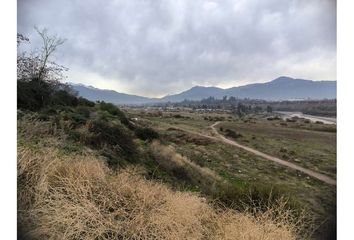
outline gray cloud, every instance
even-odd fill
[[[119,0],[100,1],[88,0],[84,1],[74,0],[18,0],[18,31],[27,35],[36,43],[36,37],[33,30],[34,25],[45,27],[68,40],[56,54],[57,61],[69,67],[69,81],[83,83],[105,88],[148,96],[159,96],[183,90],[195,85],[211,85],[227,87],[248,83],[268,81],[281,75],[319,80],[336,78],[336,0],[300,0],[296,1],[270,0],[266,1],[250,0],[227,0],[223,1],[181,0],[131,0],[127,1]]]

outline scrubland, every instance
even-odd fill
[[[21,118],[18,123],[18,214],[19,236],[28,239],[296,239],[301,223],[294,221],[290,211],[286,209],[281,201],[270,208],[260,212],[256,208],[240,211],[217,204],[215,200],[190,191],[177,191],[161,181],[148,179],[144,164],[134,164],[113,168],[108,166],[107,159],[100,152],[89,147],[68,143],[70,138],[61,128],[46,121],[30,118]],[[152,142],[149,150],[155,152],[157,161],[167,171],[176,168],[189,169],[191,178],[196,175],[204,176],[214,182],[220,181],[220,177],[209,169],[201,167],[176,153],[171,147],[164,146],[157,142]],[[79,129],[88,128],[87,124]]]

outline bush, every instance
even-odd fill
[[[88,118],[83,115],[82,115],[79,113],[71,111],[63,111],[61,115],[61,119],[65,121],[69,121],[69,122],[74,128],[80,125],[82,125],[86,123],[88,119]]]
[[[33,111],[36,111],[50,104],[51,96],[53,90],[50,84],[44,81],[38,79],[34,79],[30,81],[17,81],[17,107],[20,109],[25,109]]]
[[[81,138],[82,134],[81,136],[81,133],[75,130],[69,130],[67,131],[68,137],[68,138],[74,141],[79,142]]]
[[[296,119],[294,119],[286,118],[286,122],[296,122]]]
[[[267,120],[271,121],[275,120],[279,120],[281,119],[277,116],[273,116],[275,117],[268,117]]]
[[[57,113],[57,109],[53,107],[49,107],[44,109],[40,112],[50,115],[56,115]]]
[[[94,107],[95,105],[95,103],[91,101],[88,100],[88,99],[81,97],[79,97],[78,100],[78,105],[81,106]]]
[[[103,101],[99,103],[99,106],[101,110],[106,111],[112,115],[117,116],[122,124],[129,128],[129,129],[133,130],[134,128],[134,127],[130,122],[129,120],[121,110],[113,104],[109,103],[106,103]]]
[[[39,113],[38,115],[38,119],[41,121],[49,121],[50,118],[48,114],[44,113]]]
[[[90,111],[88,107],[82,106],[78,106],[76,109],[77,112],[86,118],[89,118],[90,116]]]
[[[146,127],[144,128],[137,128],[135,131],[136,136],[141,139],[144,140],[148,140],[150,141],[154,139],[158,139],[159,138],[159,134],[155,130],[151,128]]]
[[[230,129],[226,129],[225,132],[226,132],[226,136],[237,139],[238,138],[243,137],[243,135],[239,133],[237,133],[234,131]]]
[[[38,111],[49,106],[67,106],[74,107],[78,105],[87,106],[93,107],[96,104],[82,97],[78,98],[71,93],[70,89],[66,89],[65,85],[52,81],[44,81],[36,78],[28,81],[18,80],[17,83],[17,105],[18,109],[23,109],[33,111]]]
[[[99,104],[100,109],[104,111],[106,111],[113,115],[117,116],[120,115],[124,115],[124,113],[117,107],[113,104],[111,103],[107,103],[103,101],[102,100]]]
[[[113,150],[115,153],[123,155],[127,157],[134,157],[137,153],[137,148],[130,133],[124,126],[117,124],[110,123],[100,120],[95,120],[93,121],[89,121],[87,125],[88,130],[90,134],[86,135],[84,140],[86,144],[92,147],[97,149],[101,149],[104,147],[108,147]]]
[[[64,90],[54,91],[51,101],[52,106],[53,105],[70,106],[77,106],[78,104],[78,99],[73,95]]]

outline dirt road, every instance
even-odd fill
[[[224,143],[232,145],[245,150],[251,153],[261,157],[265,159],[269,160],[298,171],[302,172],[309,176],[331,185],[336,185],[336,180],[329,177],[325,175],[305,168],[287,161],[278,158],[264,153],[252,148],[238,143],[225,137],[218,132],[215,127],[221,122],[215,122],[214,124],[210,126],[214,135],[215,136],[212,136],[193,131],[178,127],[172,127],[174,128],[186,132],[213,140],[220,141],[224,142]]]
[[[328,184],[332,185],[336,185],[336,180],[333,179],[323,174],[307,169],[287,161],[278,158],[261,152],[257,150],[244,145],[242,145],[232,140],[228,139],[219,133],[215,127],[221,122],[217,122],[210,126],[213,132],[219,139],[228,144],[238,147],[247,151],[263,158],[277,163],[282,165],[302,172],[310,176]],[[206,135],[205,135],[207,137],[211,137]],[[204,135],[202,134],[197,134],[200,135]]]

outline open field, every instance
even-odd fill
[[[131,112],[141,122],[156,129],[162,134],[165,144],[173,146],[178,152],[200,166],[209,168],[234,186],[246,188],[251,185],[264,185],[281,191],[310,209],[311,213],[317,218],[318,228],[317,232],[330,231],[335,227],[336,187],[327,184],[301,173],[254,155],[246,151],[200,135],[200,134],[212,136],[210,126],[216,121],[222,121],[217,127],[218,132],[231,139],[270,155],[275,156],[311,170],[324,174],[334,179],[336,178],[336,126],[317,123],[310,123],[303,119],[288,122],[277,118],[269,120],[263,115],[255,115],[242,119],[230,114],[181,112],[177,113],[164,112],[159,115]]]
[[[228,137],[233,138],[227,134],[229,129],[239,134],[235,138],[238,142],[269,154],[297,164],[309,169],[328,175],[335,179],[336,175],[336,132],[329,132],[300,129],[280,125],[281,120],[271,121],[257,119],[246,123],[238,121],[239,122],[225,122],[217,126],[219,132]]]

